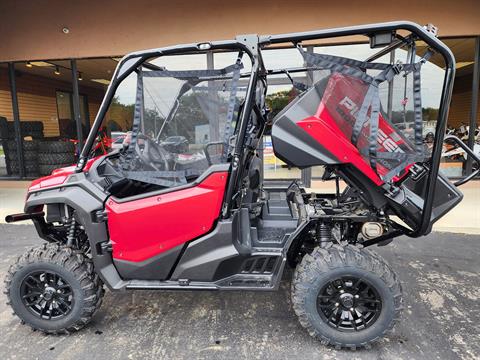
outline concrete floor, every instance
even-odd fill
[[[405,309],[402,319],[393,333],[370,350],[338,351],[323,346],[311,338],[298,323],[289,301],[289,272],[278,292],[163,292],[145,291],[118,293],[107,292],[102,307],[88,327],[71,336],[47,336],[22,325],[5,304],[5,296],[0,294],[0,359],[248,359],[478,359],[480,352],[480,290],[478,284],[480,268],[480,236],[434,233],[424,238],[418,239],[400,238],[385,248],[376,248],[389,262],[398,274],[403,284],[405,300]],[[31,225],[0,225],[0,279],[11,262],[28,247],[40,243]],[[0,287],[3,293],[3,281]]]

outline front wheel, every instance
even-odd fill
[[[370,251],[349,245],[344,247],[334,245],[327,249],[323,248],[315,248],[311,254],[305,255],[295,271],[292,283],[292,301],[294,309],[302,326],[306,328],[310,335],[317,338],[325,345],[329,344],[338,348],[345,347],[353,349],[360,347],[368,347],[392,329],[401,312],[402,306],[402,293],[401,286],[396,276],[388,265],[381,257]]]
[[[68,247],[55,244],[47,244],[30,250],[18,258],[8,271],[5,280],[6,295],[14,312],[23,322],[40,331],[57,334],[77,331],[90,321],[94,313],[100,306],[104,291],[102,282],[94,271],[92,261],[83,254]]]

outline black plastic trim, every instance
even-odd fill
[[[137,280],[163,280],[168,279],[168,276],[179,258],[183,247],[183,244],[141,262],[135,262],[118,259],[113,259],[113,262],[121,277],[126,280],[134,279]]]
[[[103,202],[104,198],[97,198],[91,194],[96,192],[93,184],[88,181],[83,173],[75,174],[78,183],[59,188],[47,189],[29,194],[25,206],[25,212],[30,212],[35,211],[40,206],[59,203],[66,204],[74,209],[76,213],[76,220],[80,222],[84,227],[90,243],[92,253],[92,257],[96,271],[104,283],[111,289],[121,287],[122,280],[113,264],[111,252],[102,252],[100,244],[109,240],[107,225],[106,223],[96,223],[92,222],[92,214],[96,211],[103,209]],[[33,219],[39,236],[49,241],[56,240],[47,236],[46,227],[47,225],[43,219]],[[86,191],[87,187],[91,191]],[[104,193],[102,197],[107,197]]]

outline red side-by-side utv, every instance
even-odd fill
[[[435,37],[433,26],[421,27],[407,21],[269,36],[245,35],[229,40],[175,46],[130,53],[120,61],[76,166],[54,170],[52,175],[35,180],[29,188],[23,213],[7,216],[7,222],[32,219],[38,233],[46,243],[21,255],[9,270],[5,281],[7,298],[16,315],[30,327],[49,333],[71,333],[87,324],[101,304],[105,285],[112,291],[143,289],[156,290],[277,290],[286,266],[294,268],[291,284],[291,301],[302,326],[322,343],[351,348],[367,346],[391,330],[402,309],[402,288],[390,265],[368,248],[373,245],[385,245],[402,234],[416,239],[430,232],[434,223],[463,199],[456,187],[477,175],[477,171],[453,185],[438,172],[455,70],[455,60],[449,49]],[[276,157],[293,168],[324,167],[323,180],[332,182],[336,191],[329,193],[307,192],[298,181],[284,187],[263,180],[262,143],[265,134],[270,134]],[[278,84],[278,79],[290,81],[295,93],[289,104],[274,116],[266,105],[270,84]],[[107,129],[112,120],[125,135],[122,145],[99,157],[93,150],[101,129]],[[426,115],[421,98],[438,93],[436,119],[436,129],[433,147],[425,145],[422,130]],[[326,39],[340,40],[345,37],[370,43],[366,57],[349,47],[339,56],[338,47],[314,48]],[[299,59],[299,66],[286,68],[271,67],[273,49],[289,47]],[[422,88],[422,72],[429,67],[439,73],[437,91]],[[464,149],[477,162],[478,158],[468,148]]]

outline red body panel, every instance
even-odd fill
[[[58,175],[51,175],[43,177],[33,180],[29,187],[28,192],[38,190],[45,188],[59,185],[63,183],[64,183],[68,176],[67,174],[60,174]]]
[[[345,136],[338,128],[333,121],[329,121],[331,118],[326,111],[320,118],[312,116],[296,123],[306,131],[306,132],[320,143],[338,159],[343,163],[350,163],[356,167],[371,179],[376,185],[381,185],[384,183],[373,170],[367,162],[363,159],[358,150]]]
[[[369,149],[369,122],[367,121],[360,132],[356,147],[351,142],[352,130],[356,120],[356,115],[362,105],[364,97],[368,89],[368,85],[359,79],[341,74],[333,74],[330,78],[316,113],[311,116],[296,123],[323,146],[342,163],[351,163],[378,185],[384,184],[379,175],[384,177],[389,171],[388,164],[377,161],[377,174],[371,167],[367,156],[362,155],[358,149]],[[377,142],[377,152],[415,153],[413,147],[396,130],[380,112]],[[395,176],[394,181],[399,179]]]
[[[60,168],[53,170],[51,175],[50,175],[33,180],[28,190],[28,192],[42,189],[63,184],[69,175],[73,174],[77,165],[73,165],[66,167]],[[100,156],[88,160],[84,167],[83,171],[88,171],[96,160],[100,159]]]
[[[224,172],[218,172],[210,175],[201,183],[193,187],[122,203],[116,202],[112,198],[107,201],[106,208],[108,215],[108,228],[113,247],[113,258],[136,262],[143,261],[168,250],[207,233],[211,230],[215,221],[219,216],[228,174]]]

